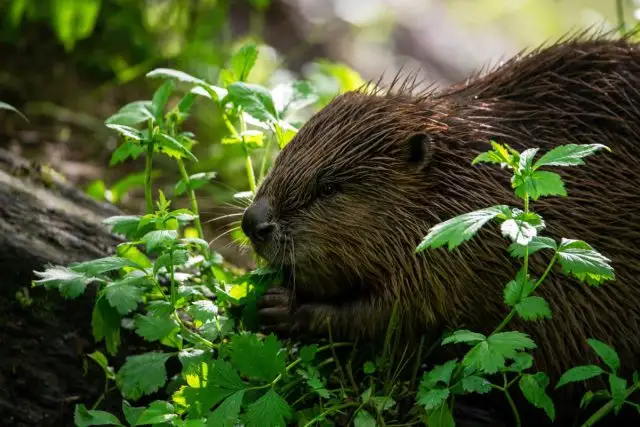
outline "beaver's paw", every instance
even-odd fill
[[[257,301],[257,314],[261,329],[264,332],[286,333],[291,331],[295,322],[292,308],[293,296],[290,290],[283,288],[271,288]]]

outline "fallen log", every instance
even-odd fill
[[[102,374],[97,366],[87,365],[87,373],[83,367],[83,356],[93,348],[90,325],[93,302],[90,293],[76,300],[65,300],[58,293],[30,287],[34,270],[42,270],[46,264],[67,264],[105,256],[112,253],[120,240],[109,232],[102,222],[105,217],[121,214],[118,209],[109,204],[97,202],[67,183],[53,171],[44,166],[35,164],[0,148],[0,325],[0,424],[21,427],[38,425],[44,427],[73,425],[74,403],[94,401],[103,391]]]

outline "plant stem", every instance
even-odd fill
[[[196,216],[194,223],[198,232],[198,237],[203,240],[204,235],[199,214],[198,204],[196,199],[195,192],[191,186],[189,177],[188,175],[182,158],[179,158],[177,161],[182,180],[184,181],[188,192],[191,206],[191,210]]]
[[[519,427],[521,426],[521,422],[519,414],[516,406],[507,389],[505,387],[504,392],[505,396],[511,408],[515,418],[516,426]]]
[[[621,0],[616,0],[616,10],[618,23],[618,27],[619,29],[623,34],[626,33],[626,25],[624,15],[624,8],[623,1]]]
[[[176,310],[177,293],[175,283],[175,267],[173,261],[173,251],[172,248],[169,252],[170,260],[170,284],[171,288],[170,291],[171,297],[171,305],[174,311]]]
[[[145,193],[146,209],[146,213],[149,214],[153,213],[153,200],[151,183],[152,181],[152,163],[153,149],[154,147],[152,141],[148,141],[147,152],[145,160]]]
[[[357,402],[349,402],[343,404],[331,407],[326,410],[314,418],[304,425],[304,427],[309,427],[319,421],[324,419],[328,414],[350,407],[356,407],[361,405]]]
[[[243,137],[241,135],[232,124],[226,114],[223,114],[223,120],[226,126],[229,130],[233,137],[241,140],[245,156],[245,166],[247,171],[247,175],[249,183],[250,189],[254,194],[256,190],[256,184],[255,175],[253,169],[252,161],[249,152],[249,150],[245,142]],[[241,116],[240,120],[241,124],[241,132],[244,132],[244,121]]]
[[[264,178],[266,174],[267,163],[269,156],[270,149],[274,138],[269,138],[269,140],[267,143],[261,165],[259,175],[258,182],[261,182]]]
[[[555,254],[544,273],[543,274],[540,278],[535,284],[533,288],[532,292],[536,290],[538,286],[542,283],[548,274],[555,263],[557,259],[557,254]]]
[[[588,419],[581,427],[591,427],[610,412],[612,411],[615,405],[613,399],[603,406]],[[640,389],[640,382],[637,382],[627,389],[625,393],[625,400],[632,394],[637,390]]]

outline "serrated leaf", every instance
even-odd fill
[[[427,417],[428,427],[455,427],[455,422],[449,406],[446,403],[432,411],[428,412]]]
[[[519,161],[518,166],[518,173],[525,173],[531,170],[532,161],[536,154],[540,150],[537,148],[530,148],[520,153]]]
[[[421,383],[421,387],[428,389],[432,389],[434,387],[440,382],[448,386],[453,372],[457,365],[457,359],[453,359],[441,365],[437,365],[429,371],[424,373]]]
[[[566,166],[583,165],[584,163],[583,158],[592,154],[601,149],[605,149],[611,151],[605,145],[599,144],[567,144],[554,148],[542,156],[534,165],[534,169],[544,166]]]
[[[316,344],[311,344],[313,345],[308,345],[301,347],[300,352],[300,359],[301,357],[303,363],[310,363],[314,360],[315,356],[316,353],[318,349],[318,345]]]
[[[83,294],[87,285],[96,278],[90,277],[81,272],[77,272],[65,267],[59,266],[51,266],[46,268],[43,272],[34,271],[34,274],[40,278],[39,280],[34,280],[33,285],[41,285],[48,289],[57,289],[65,298],[72,299],[76,298]]]
[[[555,251],[557,249],[557,245],[553,239],[546,237],[538,236],[534,236],[528,244],[528,254],[531,255],[534,253],[544,249],[551,249]],[[525,246],[516,243],[512,243],[508,249],[512,257],[523,258],[525,253]]]
[[[610,265],[611,260],[596,251],[589,245],[585,242],[578,240],[572,240],[563,238],[557,252],[558,260],[561,265],[564,274],[571,275],[582,281],[586,281],[590,285],[594,286],[599,285],[608,280],[615,280],[614,270]]]
[[[534,171],[529,174],[523,175],[515,175],[512,180],[512,186],[515,190],[515,194],[523,200],[527,194],[532,200],[537,200],[541,197],[546,196],[560,196],[565,197],[567,194],[561,176],[553,172],[541,171]]]
[[[514,281],[508,282],[503,291],[504,295],[504,301],[508,306],[513,307],[525,298],[529,296],[533,290],[536,283],[532,280],[525,278],[525,274],[524,269],[520,269]]]
[[[137,421],[140,417],[142,413],[145,409],[144,407],[134,407],[130,405],[131,404],[124,399],[122,405],[122,410],[126,420],[132,426],[137,426]]]
[[[591,378],[601,375],[604,371],[599,367],[595,365],[586,365],[584,366],[578,366],[570,369],[565,372],[560,378],[558,382],[555,387],[556,389],[568,383],[585,381]]]
[[[245,392],[245,390],[241,390],[234,393],[225,399],[209,416],[207,422],[207,427],[233,427],[235,426],[239,416],[241,407]]]
[[[240,107],[248,114],[265,123],[277,123],[278,117],[271,95],[267,89],[259,85],[240,82],[231,83],[227,88],[228,92],[227,96],[231,102]]]
[[[199,300],[194,302],[185,310],[196,320],[203,323],[208,321],[213,320],[217,317],[219,309],[212,301],[208,300]]]
[[[427,391],[421,388],[417,396],[418,404],[422,405],[427,411],[432,410],[440,406],[445,403],[450,394],[449,388],[443,388],[441,389],[431,389]]]
[[[296,372],[304,379],[311,389],[315,391],[319,396],[325,399],[330,399],[331,395],[327,389],[326,391],[325,385],[321,377],[319,372],[315,368],[309,367],[308,372],[307,370],[299,369]]]
[[[544,374],[539,372],[534,375],[528,374],[524,374],[519,381],[519,387],[526,399],[534,406],[544,410],[548,417],[553,421],[555,418],[555,410],[553,402],[546,392],[545,389],[548,384],[548,377]]]
[[[492,388],[490,382],[486,379],[480,376],[475,375],[471,375],[462,379],[462,387],[466,392],[484,394],[490,392]]]
[[[134,101],[124,106],[116,113],[105,120],[106,125],[107,124],[121,125],[129,127],[133,127],[139,124],[154,118],[151,109],[151,101]]]
[[[360,409],[356,414],[354,421],[354,427],[376,427],[377,425],[374,417],[370,413],[363,409]]]
[[[122,234],[128,237],[137,230],[141,217],[134,215],[124,215],[122,216],[114,216],[107,218],[103,221],[104,224],[111,226],[111,232],[118,234]]]
[[[167,379],[165,364],[171,355],[157,352],[151,352],[127,357],[126,361],[117,374],[116,378],[116,382],[122,393],[125,398],[133,400],[137,400],[144,395],[150,394],[156,391],[166,383]]]
[[[442,344],[443,345],[454,343],[454,344],[461,343],[475,344],[476,342],[487,340],[485,335],[467,330],[457,330],[447,337],[443,339]]]
[[[316,102],[319,99],[309,81],[295,81],[291,83],[285,83],[277,85],[271,92],[275,107],[281,117],[285,117],[290,110],[298,111]]]
[[[174,331],[178,329],[179,327],[174,318],[166,316],[142,315],[135,315],[135,332],[147,341],[151,342],[159,340],[168,336]]]
[[[97,410],[87,410],[83,404],[79,404],[75,406],[74,419],[75,426],[80,427],[103,425],[114,425],[123,426],[116,416],[108,412]]]
[[[516,311],[521,318],[525,320],[536,320],[544,318],[549,319],[552,317],[551,310],[547,302],[544,298],[537,296],[528,296],[515,305]]]
[[[527,222],[515,219],[506,219],[501,225],[501,229],[502,235],[509,238],[516,243],[520,245],[527,245],[537,234],[537,229]]]
[[[142,299],[145,290],[143,286],[147,284],[149,279],[144,276],[128,276],[120,280],[108,284],[103,291],[109,303],[112,307],[116,308],[119,314],[125,315],[134,310]]]
[[[248,335],[234,335],[231,341],[231,363],[241,372],[249,376],[261,379],[267,381],[271,381],[280,374],[284,372],[286,353],[282,351],[280,344],[274,335],[270,335],[261,343],[256,336],[247,334]]]
[[[253,43],[249,43],[244,45],[234,53],[230,60],[229,68],[230,68],[237,81],[246,81],[249,74],[255,64],[258,54],[257,46]]]
[[[503,205],[499,205],[461,215],[436,225],[430,229],[427,235],[416,249],[417,253],[430,248],[434,249],[442,246],[446,244],[450,251],[465,241],[471,239],[479,230],[483,226],[489,221],[502,214],[508,213],[508,207]]]
[[[286,427],[286,420],[290,419],[292,415],[292,410],[288,403],[271,388],[266,394],[248,406],[246,416],[247,427]]]
[[[216,360],[213,372],[211,374],[210,382],[216,386],[229,391],[232,393],[246,388],[246,384],[241,379],[237,372],[229,362],[221,360]]]
[[[146,244],[147,250],[150,252],[156,249],[168,246],[177,240],[178,234],[176,230],[154,230],[144,235],[141,239],[142,242]]]
[[[195,190],[202,187],[216,177],[218,175],[214,172],[205,172],[192,175],[189,178],[189,185],[187,185],[182,179],[177,182],[174,187],[174,192],[176,195],[180,195],[184,193],[187,189],[191,189]]]
[[[501,167],[509,166],[514,167],[513,160],[514,162],[513,156],[509,152],[505,146],[494,141],[490,141],[493,149],[479,155],[472,161],[472,166],[480,162],[485,162],[497,164],[501,164]]]
[[[393,408],[398,403],[390,396],[374,396],[369,399],[369,402],[375,406],[378,411],[381,412],[389,410]]]
[[[181,142],[177,139],[173,137],[163,133],[159,133],[156,138],[155,145],[157,149],[164,152],[168,155],[172,157],[182,157],[187,158],[195,162],[199,161],[190,150]]]
[[[526,353],[517,353],[513,358],[513,363],[507,367],[507,371],[514,372],[521,372],[532,367],[533,365],[533,358],[530,354]]]
[[[189,258],[187,250],[181,249],[177,249],[172,252],[173,253],[167,252],[164,253],[154,262],[153,269],[154,276],[161,268],[165,267],[170,272],[170,266],[178,266],[183,265],[187,262]]]
[[[111,129],[114,130],[123,136],[140,142],[143,138],[142,132],[135,128],[128,126],[107,123],[106,126]]]
[[[200,326],[199,330],[203,336],[211,341],[217,340],[228,335],[233,331],[234,321],[224,316],[217,316],[210,320],[206,321]]]
[[[490,374],[496,373],[505,367],[505,359],[511,359],[516,357],[518,351],[536,348],[535,344],[526,334],[515,331],[509,331],[491,335],[486,340],[475,345],[465,356],[463,360],[465,367],[472,368],[478,371]]]
[[[109,366],[107,357],[100,351],[94,351],[93,353],[86,355],[90,358],[103,369],[106,377],[110,379],[116,379],[113,373],[113,369]]]
[[[601,341],[591,338],[586,340],[591,348],[595,351],[601,360],[615,373],[620,367],[620,359],[616,351],[610,346]]]
[[[124,141],[113,153],[109,162],[109,166],[114,166],[120,163],[129,158],[136,159],[143,153],[145,152],[145,147],[137,143],[130,141]]]
[[[136,425],[152,425],[166,423],[179,416],[175,413],[174,407],[169,402],[163,401],[155,401],[150,404],[148,408],[143,411],[137,421]]]
[[[101,258],[80,263],[75,263],[68,266],[71,270],[91,276],[96,276],[107,272],[121,269],[125,267],[131,267],[136,268],[140,267],[136,263],[129,259],[115,256],[108,256],[110,257]]]
[[[98,298],[92,313],[92,331],[96,342],[105,341],[106,347],[108,352],[113,355],[117,354],[120,343],[120,327],[121,317],[116,309],[111,306],[105,298]]]
[[[612,400],[614,404],[614,413],[617,415],[619,411],[625,403],[626,398],[627,384],[626,380],[617,376],[613,374],[609,374],[609,383],[611,392]]]
[[[175,87],[175,83],[171,80],[167,80],[155,91],[152,100],[152,105],[154,113],[155,119],[159,122],[161,121],[164,114],[164,111],[169,99],[169,98]]]

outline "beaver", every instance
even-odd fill
[[[598,288],[567,278],[556,265],[537,292],[549,302],[553,318],[526,323],[515,319],[508,328],[527,332],[537,344],[534,369],[546,372],[554,382],[569,367],[600,362],[585,340],[595,338],[615,347],[627,373],[640,368],[640,46],[629,36],[579,35],[519,54],[499,66],[449,88],[415,91],[415,80],[398,79],[386,89],[364,89],[339,95],[311,118],[280,153],[243,215],[242,228],[258,254],[272,266],[287,272],[286,284],[262,296],[259,314],[264,325],[277,332],[308,331],[349,339],[375,340],[384,335],[395,305],[400,326],[409,338],[425,334],[436,339],[442,332],[462,328],[489,334],[510,311],[503,301],[503,289],[521,267],[506,251],[508,243],[495,226],[481,230],[478,236],[452,251],[442,249],[413,252],[432,226],[460,214],[499,204],[521,207],[511,188],[508,173],[493,165],[470,165],[477,154],[489,150],[491,139],[520,150],[539,146],[542,153],[563,144],[603,144],[613,150],[585,158],[586,165],[555,169],[565,181],[568,197],[541,198],[531,206],[547,223],[542,235],[584,240],[612,261],[617,278]],[[540,278],[553,255],[541,251],[531,256],[530,274]]]

